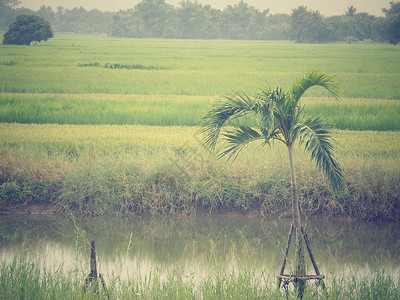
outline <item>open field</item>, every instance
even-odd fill
[[[185,215],[199,212],[246,211],[254,210],[261,215],[284,214],[289,210],[289,183],[286,151],[280,146],[262,149],[255,145],[248,146],[233,165],[215,159],[200,146],[199,122],[211,103],[237,91],[253,95],[267,84],[290,87],[295,77],[313,68],[318,68],[337,78],[344,98],[339,102],[327,97],[323,90],[316,88],[305,94],[306,113],[322,115],[337,128],[335,138],[338,142],[337,156],[347,174],[345,191],[334,196],[325,181],[301,150],[296,153],[303,212],[307,214],[323,214],[373,220],[400,220],[399,183],[400,73],[399,48],[382,44],[328,44],[314,45],[258,41],[123,39],[113,39],[105,36],[64,34],[33,47],[0,45],[0,203],[53,203],[82,213],[160,214]]]
[[[400,75],[399,48],[383,44],[295,44],[287,42],[245,41],[158,40],[154,39],[116,39],[104,36],[78,35],[69,35],[63,34],[35,47],[28,47],[1,45],[0,54],[1,92],[22,93],[62,93],[87,94],[96,93],[119,94],[172,95],[202,95],[206,96],[225,95],[233,91],[244,91],[254,93],[267,84],[288,86],[298,76],[311,69],[317,68],[336,76],[336,80],[341,86],[344,97],[387,99],[400,99]],[[317,96],[326,95],[324,91],[316,89],[309,92],[308,96]]]

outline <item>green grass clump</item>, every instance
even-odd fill
[[[45,270],[39,267],[37,262],[23,260],[21,259],[15,258],[10,264],[2,263],[0,271],[0,299],[72,299],[83,294],[77,288],[79,282],[71,275],[66,275],[62,273],[61,269],[51,272]]]
[[[157,66],[149,66],[138,64],[124,64],[113,62],[106,62],[102,64],[98,62],[90,62],[86,63],[79,63],[78,66],[83,67],[100,67],[112,69],[131,69],[150,70],[154,70],[163,69]]]

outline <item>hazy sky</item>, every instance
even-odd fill
[[[259,9],[270,9],[270,14],[281,13],[291,13],[291,10],[301,5],[304,5],[313,10],[317,10],[325,16],[340,15],[344,13],[347,7],[354,6],[358,12],[366,12],[375,15],[382,15],[382,8],[388,8],[391,0],[244,0],[250,5],[254,6]],[[142,1],[140,0],[20,0],[22,4],[21,6],[37,10],[43,5],[54,7],[62,6],[69,9],[81,6],[88,10],[95,8],[104,11],[113,11],[124,10],[133,7]],[[198,0],[198,2],[205,4],[210,4],[212,7],[222,9],[229,5],[237,4],[241,0]],[[183,0],[166,0],[166,2],[177,6]]]

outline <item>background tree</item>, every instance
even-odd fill
[[[3,44],[28,45],[32,42],[39,42],[43,40],[47,41],[49,37],[50,38],[54,36],[49,23],[41,17],[33,15],[20,15],[13,24],[11,24],[8,30],[4,35]]]
[[[51,24],[54,24],[55,20],[55,14],[52,8],[49,6],[42,5],[38,11],[36,12],[38,16],[39,16],[46,20]]]
[[[347,16],[354,17],[357,11],[357,9],[353,6],[349,6],[351,7],[347,7],[347,8],[346,12],[345,12]]]
[[[260,11],[254,7],[249,5],[244,1],[240,1],[239,3],[233,6],[229,5],[224,9],[222,13],[223,21],[223,29],[222,29],[224,37],[231,39],[258,39],[257,37],[258,33],[261,33],[265,28],[266,21],[266,17],[269,11],[268,10]]]
[[[133,15],[135,23],[139,24],[137,28],[141,28],[143,33],[145,37],[163,37],[164,33],[164,29],[168,27],[168,23],[174,19],[174,6],[167,4],[165,0],[144,0],[135,7]]]
[[[317,11],[308,10],[306,6],[300,6],[297,8],[292,10],[291,21],[290,38],[295,41],[299,43],[317,43],[324,42],[328,41],[330,33],[324,17]]]
[[[305,276],[305,268],[303,244],[303,235],[301,231],[301,221],[299,209],[299,200],[297,190],[293,155],[295,142],[299,141],[310,154],[311,158],[316,164],[317,168],[325,174],[334,189],[338,189],[343,183],[343,172],[341,166],[335,159],[333,152],[333,141],[330,131],[330,126],[318,117],[304,119],[302,114],[303,108],[300,104],[300,98],[311,87],[320,86],[328,90],[334,97],[339,98],[338,88],[331,78],[320,72],[314,71],[303,76],[297,80],[289,91],[285,91],[280,87],[273,89],[267,88],[263,90],[255,97],[250,97],[245,94],[238,94],[232,97],[227,97],[226,101],[218,103],[211,109],[203,119],[204,145],[211,150],[214,150],[222,130],[222,138],[225,142],[225,146],[221,150],[218,157],[227,156],[234,160],[246,144],[255,141],[260,141],[265,145],[270,145],[271,141],[279,141],[287,145],[291,179],[292,212],[296,242],[296,276]],[[228,120],[235,120],[235,129],[229,129],[222,128]],[[299,279],[298,291],[300,296],[304,293],[305,282]],[[255,119],[257,125],[254,129],[246,125],[249,120],[249,116]]]
[[[262,34],[262,39],[265,40],[285,40],[289,39],[288,34],[289,31],[291,27],[290,26],[290,15],[288,14],[269,14],[266,18],[266,24],[264,28],[264,32]]]
[[[15,11],[14,7],[20,4],[20,2],[16,0],[0,0],[0,28],[7,28],[15,19],[17,15],[15,15]]]
[[[210,6],[203,7],[202,3],[192,2],[187,0],[180,2],[180,6],[177,10],[180,38],[209,38],[214,33],[212,32],[216,33],[213,24],[211,24],[211,16],[207,10]]]
[[[12,8],[19,5],[20,3],[20,1],[18,0],[0,0],[0,10],[3,10],[5,8]]]
[[[400,41],[400,2],[396,2],[392,1],[391,3],[390,1],[390,8],[388,9],[383,9],[384,15],[385,13],[385,18],[383,24],[383,33],[386,39],[391,43],[395,45]]]
[[[378,18],[372,15],[365,13],[356,13],[356,9],[354,7],[351,11],[349,7],[348,10],[344,15],[338,16],[332,16],[326,19],[330,32],[329,41],[343,41],[350,42],[355,41],[372,40],[377,41],[380,39],[379,34],[379,25]]]

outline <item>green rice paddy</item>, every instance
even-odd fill
[[[253,95],[266,86],[281,85],[288,89],[296,77],[314,68],[335,76],[343,95],[340,102],[328,97],[323,90],[317,88],[308,92],[302,101],[308,114],[322,116],[336,128],[337,155],[347,174],[345,192],[333,196],[329,187],[300,148],[296,153],[303,209],[311,214],[324,214],[367,219],[399,220],[398,193],[399,178],[400,78],[399,48],[384,44],[296,44],[288,42],[200,40],[119,39],[96,35],[59,34],[52,39],[37,46],[0,45],[0,146],[0,203],[58,203],[68,209],[99,214],[115,213],[174,214],[210,213],[231,210],[247,211],[254,209],[263,215],[284,213],[288,207],[286,151],[275,144],[271,149],[250,145],[233,165],[215,159],[201,147],[200,120],[212,103],[238,91]]]
[[[400,95],[399,48],[384,44],[329,44],[313,45],[282,42],[248,41],[225,41],[134,39],[117,39],[104,36],[90,35],[67,35],[63,34],[35,47],[1,45],[0,50],[0,71],[2,75],[1,92],[22,93],[70,93],[79,94],[86,93],[165,95],[185,95],[220,96],[235,91],[254,93],[267,84],[288,86],[298,76],[311,69],[317,68],[335,76],[341,86],[344,97],[398,99]],[[154,69],[103,68],[98,66],[108,63],[123,66],[141,65],[154,67]],[[324,91],[316,89],[309,93],[313,96],[325,95]]]
[[[169,95],[135,95],[105,94],[42,94],[20,93],[1,93],[0,98],[0,122],[14,123],[38,123],[42,124],[51,123],[61,124],[102,125],[106,124],[129,125],[139,124],[144,125],[169,126],[197,126],[201,125],[201,119],[210,107],[211,103],[223,99],[223,97],[215,96]],[[305,111],[311,115],[319,115],[339,129],[362,130],[395,131],[400,129],[400,101],[383,99],[371,99],[345,98],[339,101],[329,98],[320,97],[316,98],[303,98],[302,102],[305,106]]]

